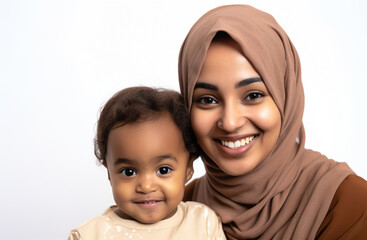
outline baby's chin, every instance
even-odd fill
[[[123,219],[135,221],[144,224],[153,224],[161,221],[167,219],[171,218],[177,211],[177,207],[171,212],[168,215],[164,216],[148,216],[148,214],[143,216],[141,215],[130,215],[121,210],[118,206],[114,211],[116,215]]]

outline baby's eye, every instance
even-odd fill
[[[214,98],[209,96],[204,96],[206,97],[201,97],[197,99],[197,103],[202,104],[215,104],[219,102]]]
[[[162,175],[167,174],[171,172],[171,168],[170,168],[166,166],[162,167],[160,167],[157,171],[158,174]]]
[[[249,101],[254,100],[261,98],[265,96],[266,95],[260,92],[253,92],[249,94],[244,98],[245,101]]]
[[[132,168],[126,168],[122,170],[121,173],[126,176],[128,177],[136,175],[136,170]]]

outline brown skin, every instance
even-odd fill
[[[261,78],[242,53],[238,44],[232,40],[225,40],[211,43],[193,94],[193,104],[191,110],[191,117],[192,125],[198,141],[204,152],[228,175],[236,176],[246,174],[255,168],[270,152],[274,147],[279,136],[281,125],[281,118],[280,113]]]
[[[157,222],[170,217],[176,212],[177,206],[183,198],[185,183],[192,177],[193,171],[192,161],[189,161],[189,154],[185,147],[181,132],[175,124],[169,113],[162,113],[158,117],[140,122],[131,123],[112,129],[109,135],[108,140],[106,165],[115,201],[118,207],[117,214],[121,217],[127,219],[132,219],[140,222],[149,224]]]

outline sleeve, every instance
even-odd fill
[[[78,231],[76,230],[72,230],[69,235],[68,240],[82,240],[82,239]]]
[[[185,190],[183,200],[184,202],[189,201],[194,201],[193,196],[194,191],[196,183],[197,183],[198,179],[194,179],[194,180],[190,182],[190,183],[185,186]]]
[[[349,239],[358,240],[367,239],[367,182],[362,178],[354,175],[350,175],[340,185],[335,194],[327,214],[316,235],[316,239],[320,240],[337,239]]]
[[[211,240],[226,240],[226,237],[222,228],[222,224],[220,219],[214,211],[208,208],[209,211],[207,221],[208,239]]]

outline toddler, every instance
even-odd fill
[[[123,90],[115,94],[105,105],[100,114],[95,141],[95,154],[101,163],[106,167],[116,205],[109,207],[102,215],[92,219],[72,230],[69,236],[69,240],[81,239],[85,240],[104,239],[186,239],[225,239],[220,220],[214,212],[205,205],[194,202],[182,202],[186,182],[193,176],[193,160],[198,157],[199,150],[190,126],[188,113],[180,94],[172,90],[156,89],[145,87],[131,87]]]

